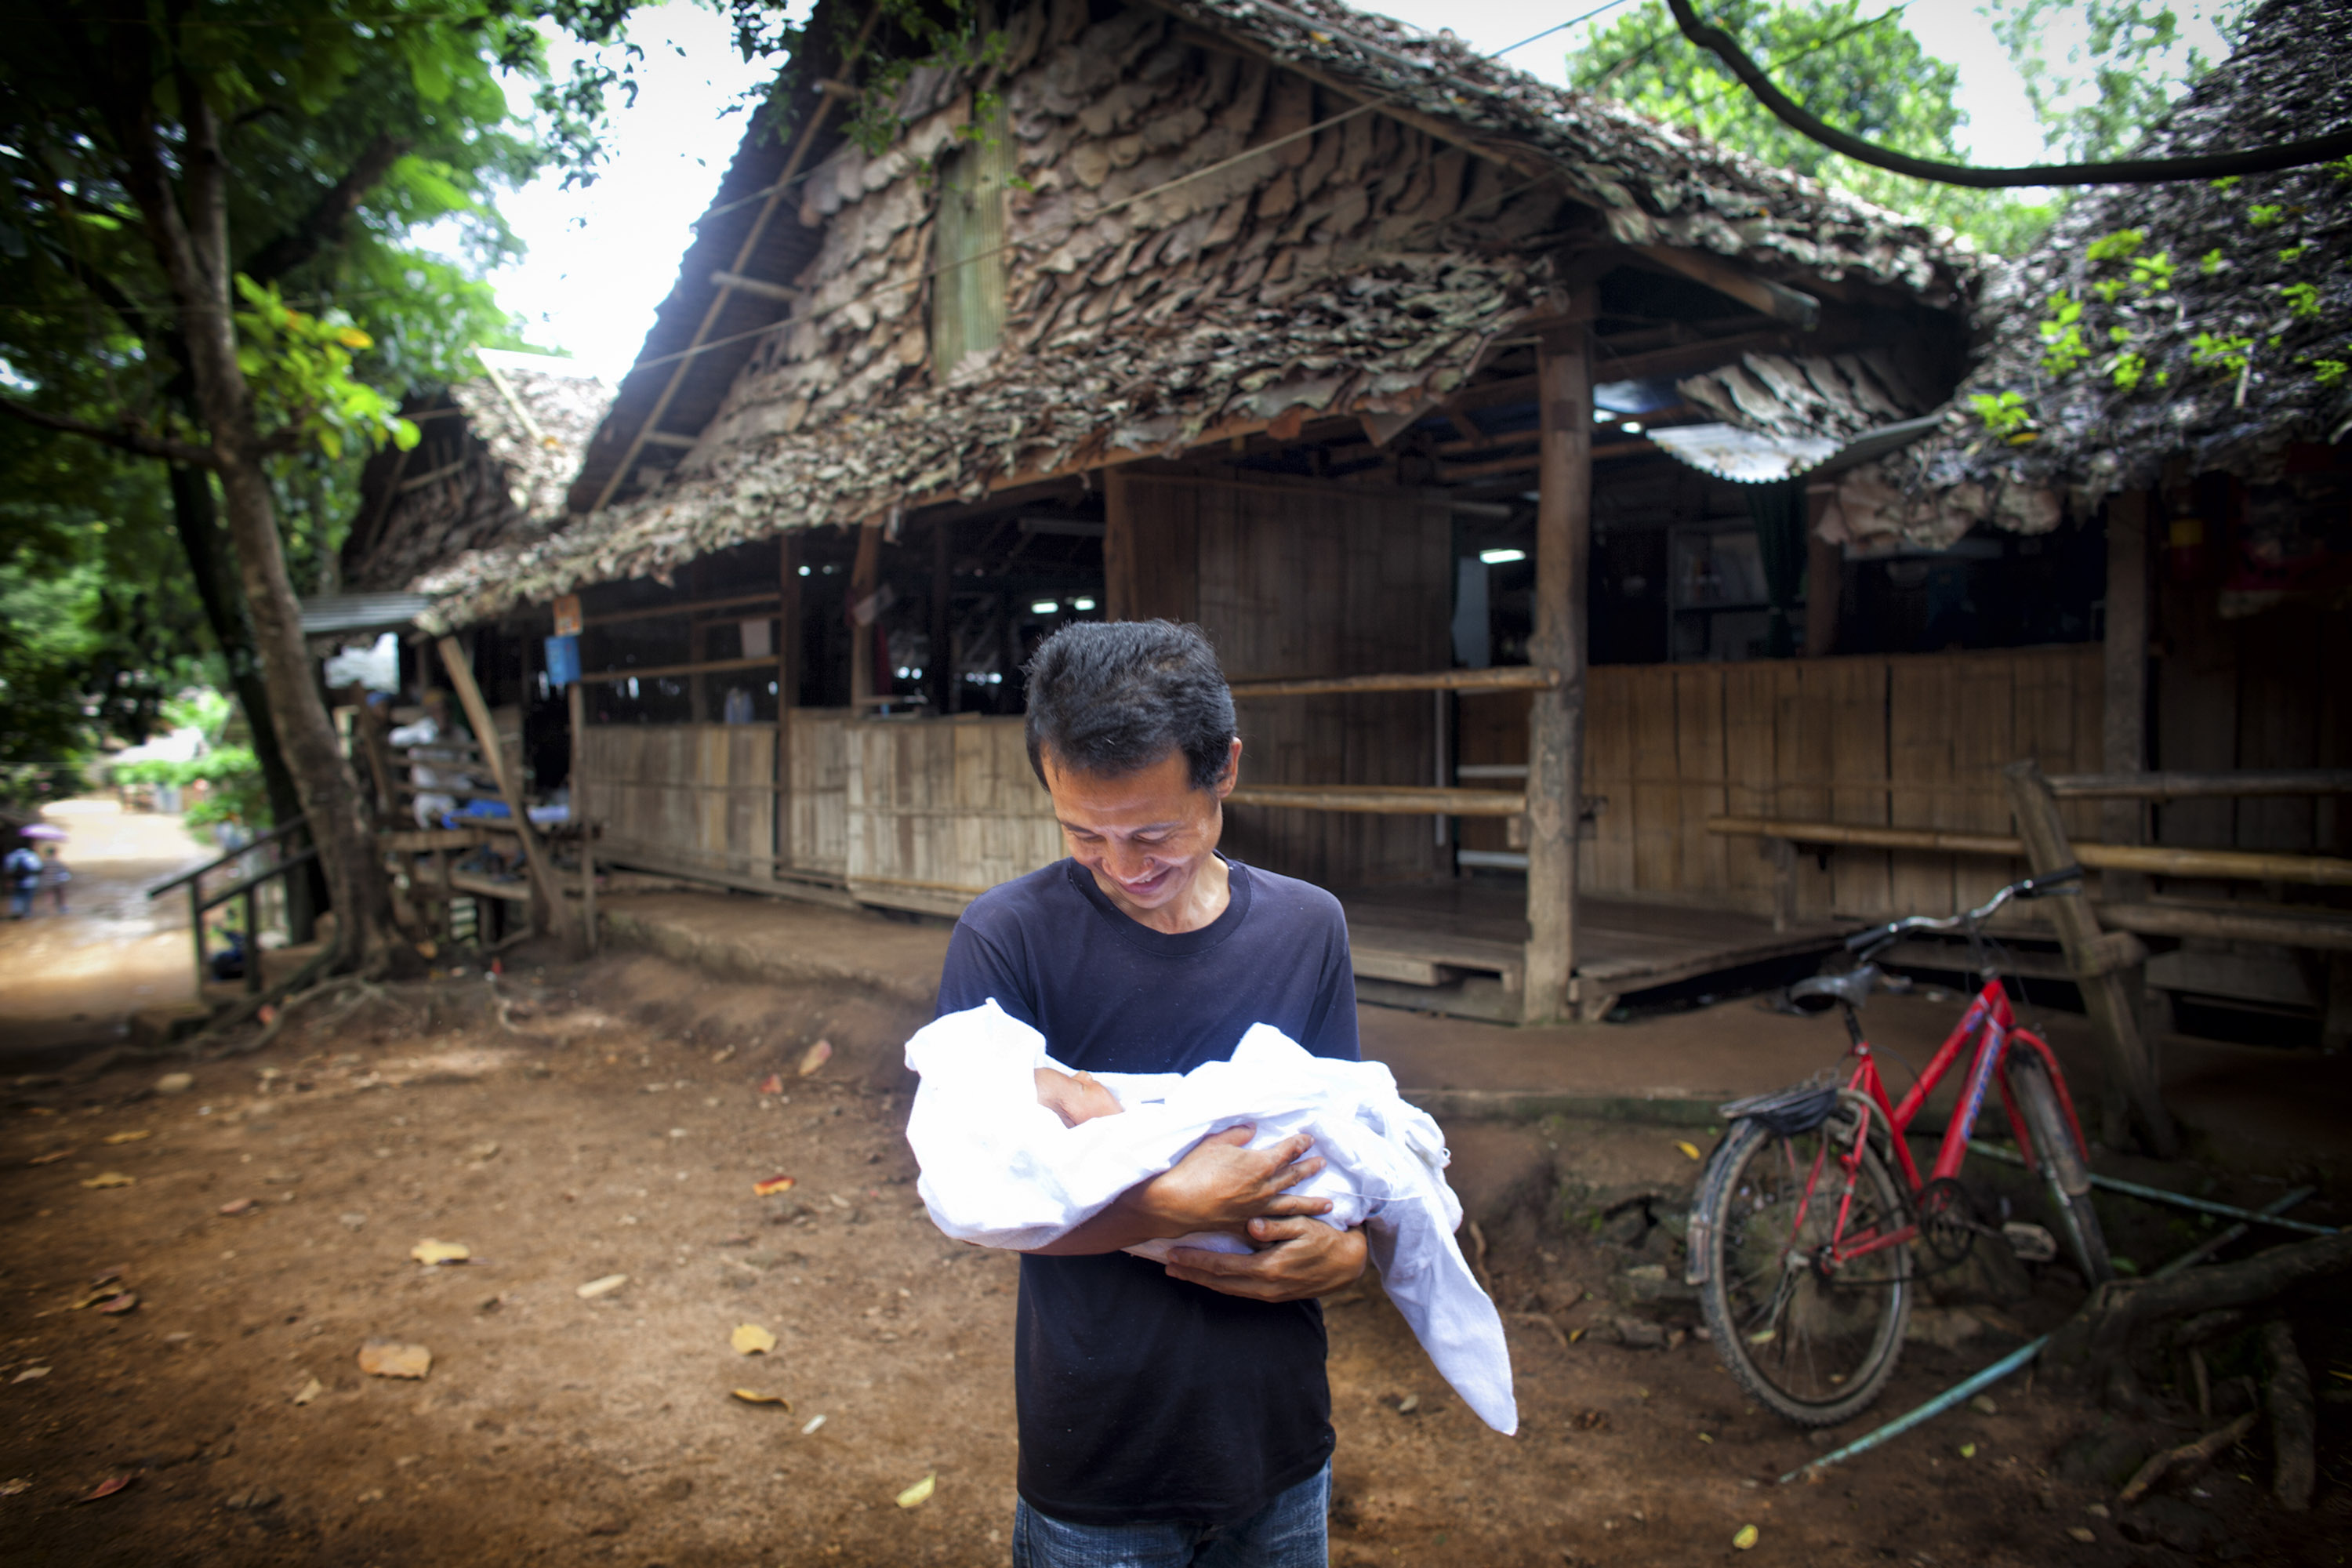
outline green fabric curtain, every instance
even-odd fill
[[[1805,480],[1800,478],[1745,487],[1749,512],[1757,531],[1769,604],[1767,655],[1778,658],[1792,657],[1796,641],[1791,619],[1807,558]]]

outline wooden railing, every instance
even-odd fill
[[[297,833],[308,834],[307,817],[297,817],[243,846],[147,889],[150,900],[184,886],[188,888],[198,994],[209,978],[209,955],[206,950],[205,915],[213,909],[233,901],[240,902],[243,923],[243,967],[246,990],[257,993],[263,986],[258,921],[258,893],[272,879],[283,879],[317,859],[319,851],[314,842],[294,850],[288,842]],[[273,853],[275,861],[229,887],[206,893],[202,880],[206,875],[258,852]]]

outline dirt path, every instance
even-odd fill
[[[260,1056],[197,1068],[185,1093],[153,1093],[157,1069],[18,1092],[0,1125],[0,1531],[20,1563],[1003,1563],[1015,1454],[1011,1389],[1014,1261],[943,1241],[917,1209],[895,1057],[911,1006],[847,988],[732,986],[641,956],[572,971],[442,976],[335,1018],[332,1005]],[[2160,1421],[2121,1426],[2015,1385],[1811,1487],[1771,1484],[1818,1448],[1740,1400],[1679,1288],[1673,1216],[1695,1167],[1672,1129],[1562,1121],[1453,1129],[1459,1178],[1507,1311],[1550,1314],[1572,1344],[1528,1318],[1512,1328],[1525,1427],[1509,1440],[1484,1429],[1444,1386],[1376,1288],[1329,1303],[1337,1458],[1335,1563],[2179,1563],[2228,1547],[2251,1563],[2311,1562],[2347,1537],[2338,1406],[2323,1407],[2321,1506],[2298,1522],[2266,1510],[2257,1455],[2233,1456],[2163,1525],[2201,1551],[2133,1544],[2091,1506],[2113,1501],[2113,1471],[2177,1434]],[[2079,1293],[2059,1269],[1998,1308],[1929,1312],[1881,1410],[1900,1411],[2068,1312]],[[424,1381],[366,1376],[356,1358],[376,1338],[429,1349]],[[2330,1331],[2297,1322],[2317,1381],[2352,1363],[2340,1310]],[[113,1270],[140,1300],[119,1316],[73,1305]],[[472,1262],[426,1269],[409,1254],[425,1238],[466,1244]],[[748,1322],[777,1336],[772,1353],[739,1355],[730,1335]],[[1621,1318],[1663,1329],[1673,1348],[1627,1349]],[[817,1037],[837,1051],[812,1079],[793,1068]],[[893,1500],[929,1475],[937,1492],[913,1509]],[[627,1283],[592,1300],[579,1287],[617,1274]],[[751,1184],[780,1173],[797,1184],[766,1198]]]
[[[186,999],[195,993],[185,901],[167,898],[151,901],[143,894],[151,883],[211,857],[186,834],[178,816],[125,813],[110,799],[58,802],[45,809],[45,819],[69,832],[60,855],[75,876],[68,888],[68,913],[53,914],[46,889],[32,919],[0,921],[0,1071],[20,1060],[19,1053],[115,1038],[131,1011],[152,1004]]]

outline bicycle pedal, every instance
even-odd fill
[[[2039,1225],[2021,1221],[2009,1221],[2000,1226],[2001,1235],[2021,1262],[2043,1263],[2054,1261],[2059,1255],[2055,1238],[2048,1229]]]

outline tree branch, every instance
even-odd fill
[[[324,194],[305,217],[259,247],[239,269],[264,284],[290,273],[341,239],[345,226],[365,198],[412,145],[408,140],[379,134],[364,148],[347,174]]]
[[[217,468],[216,457],[208,447],[156,437],[127,427],[110,428],[42,410],[10,397],[0,396],[0,412],[35,426],[76,435],[134,454],[205,468]]]
[[[1667,0],[1680,31],[1691,42],[1715,54],[1769,112],[1811,140],[1859,162],[1921,180],[1979,189],[2042,185],[2134,184],[2242,176],[2321,163],[2352,154],[2352,131],[2343,131],[2287,143],[2201,155],[1984,169],[1918,158],[1885,148],[1825,123],[1786,95],[1727,33],[1700,20],[1689,0]]]

